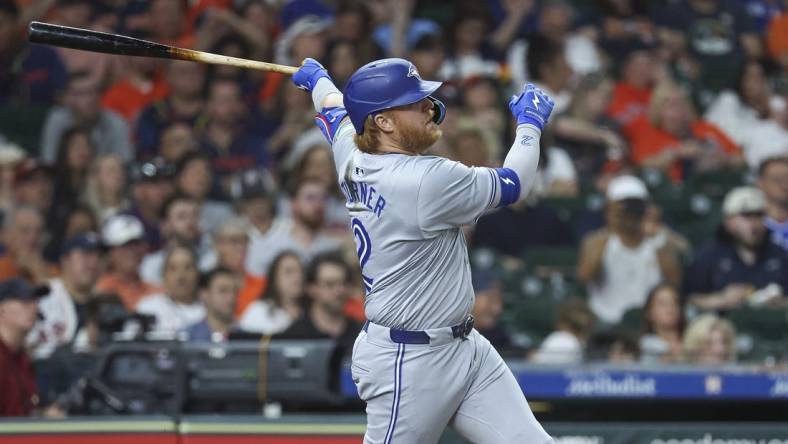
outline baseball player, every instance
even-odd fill
[[[515,139],[502,168],[471,168],[444,158],[421,155],[442,136],[438,126],[445,115],[445,106],[432,95],[442,83],[422,80],[413,64],[403,59],[384,59],[362,66],[350,78],[342,95],[325,70],[317,61],[307,58],[293,77],[295,85],[310,92],[318,114],[315,120],[332,146],[339,182],[346,198],[366,292],[365,311],[368,320],[353,347],[351,373],[361,398],[366,402],[367,426],[364,443],[436,443],[448,424],[473,443],[545,443],[553,441],[535,419],[516,380],[496,350],[473,327],[472,309],[474,296],[466,244],[460,226],[473,223],[486,211],[524,199],[534,182],[539,156],[539,138],[553,108],[553,100],[530,84],[508,104],[518,124]]]

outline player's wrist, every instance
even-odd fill
[[[334,84],[330,77],[326,76],[319,79],[312,90],[312,99],[316,110],[320,111],[325,107],[336,106],[335,102],[341,102],[342,93]],[[327,103],[327,99],[334,94],[338,95],[340,99],[337,101],[332,98],[331,103]]]

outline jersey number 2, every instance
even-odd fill
[[[362,272],[362,279],[366,293],[370,293],[373,283],[373,279],[364,274],[364,268],[372,252],[372,244],[369,235],[361,222],[358,218],[352,218],[351,223],[351,227],[357,246],[357,254],[359,258],[360,267]]]

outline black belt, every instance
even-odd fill
[[[390,333],[390,337],[393,342],[407,344],[429,344],[430,340],[429,335],[424,331],[414,331],[389,328]],[[461,323],[451,327],[453,338],[466,338],[472,331],[474,324],[474,318],[472,315],[468,315],[468,317]],[[368,328],[369,321],[364,322],[363,330],[366,332]]]

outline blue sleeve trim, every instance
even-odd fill
[[[316,124],[330,144],[333,144],[334,137],[338,130],[343,119],[347,116],[347,110],[343,107],[332,107],[323,109],[320,113],[315,116],[315,122]]]
[[[520,196],[521,188],[519,177],[515,171],[509,168],[495,168],[498,176],[501,191],[501,195],[498,207],[509,205],[516,202]]]

